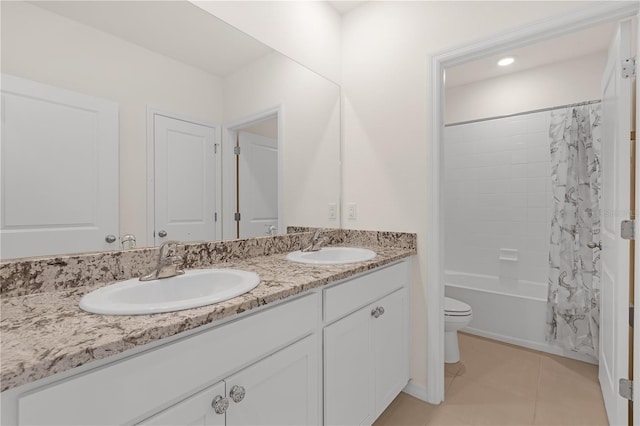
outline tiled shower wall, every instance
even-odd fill
[[[445,183],[444,190],[445,220],[445,270],[451,271],[546,283],[548,272],[548,248],[551,204],[550,157],[548,135],[550,114],[548,111],[445,127]]]

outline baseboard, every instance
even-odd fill
[[[544,352],[576,360],[598,365],[598,361],[590,356],[569,351],[547,344],[521,339],[515,338],[481,330],[470,327],[465,327],[459,331],[495,340]]]
[[[427,398],[427,389],[425,385],[417,383],[411,379],[402,391],[412,396],[425,402],[430,402]]]

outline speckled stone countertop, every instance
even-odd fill
[[[416,254],[415,234],[387,233],[336,230],[327,232],[331,245],[366,247],[375,251],[378,256],[370,261],[344,265],[313,265],[294,263],[286,260],[286,253],[309,237],[310,233],[186,246],[184,254],[188,268],[234,268],[256,272],[262,281],[255,289],[241,296],[213,305],[170,313],[133,316],[106,316],[83,312],[78,305],[81,297],[90,291],[137,273],[136,268],[124,267],[130,273],[107,271],[107,278],[97,279],[94,271],[87,272],[92,279],[87,278],[78,282],[69,279],[69,263],[78,268],[76,256],[44,260],[34,259],[27,262],[42,262],[39,266],[6,262],[0,263],[0,274],[4,287],[1,302],[0,333],[1,385],[2,391],[44,378],[112,355],[280,300],[390,263]],[[50,272],[47,282],[37,281],[47,262],[54,265],[64,263],[67,268],[57,274]],[[142,249],[130,255],[146,258],[154,254],[156,249]],[[211,252],[228,254],[224,260],[211,258]],[[248,246],[254,247],[240,256],[234,248],[234,243],[236,249]],[[208,261],[191,254],[206,252]],[[36,268],[40,273],[29,275],[29,268]],[[141,269],[149,269],[151,263],[145,262]],[[114,263],[114,259],[100,260]]]

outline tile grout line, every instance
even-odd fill
[[[538,400],[540,389],[541,374],[543,358],[542,354],[539,354],[538,378],[537,379],[536,393],[534,405],[534,413],[533,418],[532,425],[535,425],[536,421],[538,406]]]

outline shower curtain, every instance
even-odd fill
[[[599,208],[601,175],[600,170],[600,104],[592,104],[555,110],[551,112],[550,138],[553,202],[552,206],[549,261],[550,265],[547,319],[547,340],[569,350],[597,358],[598,351],[600,292],[600,250],[587,247],[587,243],[600,241],[600,212]]]

